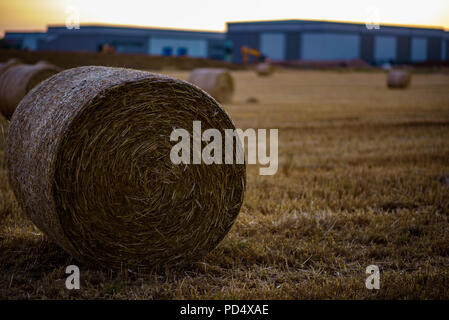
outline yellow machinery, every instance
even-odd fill
[[[101,53],[104,54],[114,54],[116,51],[114,46],[108,44],[104,44],[101,49]]]
[[[254,62],[262,62],[266,61],[266,57],[264,55],[263,56],[259,50],[251,48],[244,46],[242,46],[241,49],[241,53],[243,62],[247,65],[250,61],[250,57],[253,56],[254,58]]]

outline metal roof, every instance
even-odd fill
[[[448,33],[442,28],[421,27],[413,26],[385,25],[380,24],[380,29],[369,30],[364,23],[339,22],[333,21],[309,20],[273,20],[271,21],[260,21],[228,22],[227,25],[228,32],[245,32],[278,31],[338,31],[351,32],[368,33],[385,34],[427,36],[431,35],[438,36],[447,35]]]
[[[91,35],[95,34],[106,35],[139,36],[166,36],[175,37],[179,36],[184,38],[187,37],[211,39],[224,40],[226,36],[224,32],[216,32],[188,30],[153,28],[146,28],[122,26],[89,25],[80,25],[80,29],[68,29],[64,26],[48,26],[48,34],[69,34],[84,35],[88,34]]]

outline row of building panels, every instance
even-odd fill
[[[81,26],[81,28],[70,30],[64,27],[49,27],[47,33],[26,33],[6,32],[4,41],[19,49],[54,51],[78,51],[99,52],[105,44],[113,46],[118,53],[132,53],[156,55],[184,55],[201,58],[224,59],[225,33],[172,30],[129,28],[96,26]]]
[[[274,60],[280,61],[291,60],[322,61],[360,58],[372,64],[395,63],[411,63],[427,61],[449,61],[449,33],[442,29],[392,26],[380,26],[360,24],[317,21],[289,20],[291,21],[272,21],[228,23],[227,37],[234,45],[233,56],[234,61],[240,62],[242,58],[239,51],[240,46],[244,45],[258,49],[265,55]]]
[[[311,60],[316,61],[350,59],[360,58],[372,64],[395,63],[412,63],[416,62],[449,60],[449,33],[441,29],[382,26],[378,29],[359,24],[316,21],[291,20],[293,21],[277,21],[228,23],[226,33],[159,29],[97,26],[83,26],[79,29],[68,30],[64,27],[49,27],[47,33],[6,33],[5,40],[19,47],[34,50],[75,51],[100,51],[104,44],[113,45],[118,53],[139,53],[155,55],[184,55],[203,58],[223,59],[241,62],[240,47],[247,46],[260,50],[264,55],[276,61],[295,60]]]
[[[239,52],[239,45],[246,45],[250,44],[261,51],[264,55],[275,61],[295,60],[320,61],[361,58],[369,62],[379,64],[390,62],[411,63],[431,60],[446,60],[447,54],[447,39],[429,39],[425,37],[416,37],[385,35],[375,35],[371,36],[347,33],[323,32],[281,33],[264,32],[254,35],[255,39],[251,41],[251,35],[229,35],[235,46],[234,55],[237,61],[242,61]]]

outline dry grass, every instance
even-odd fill
[[[383,73],[352,73],[279,71],[269,78],[258,78],[254,72],[234,72],[236,91],[233,104],[225,106],[239,127],[279,128],[280,150],[280,168],[275,176],[259,176],[257,167],[249,167],[246,198],[240,216],[224,241],[201,262],[185,269],[173,269],[150,275],[120,274],[86,268],[81,265],[82,289],[72,293],[65,289],[65,266],[75,262],[55,245],[47,241],[18,208],[8,184],[2,154],[0,154],[0,298],[115,298],[119,299],[228,298],[304,299],[309,298],[391,298],[400,299],[423,298],[449,298],[449,187],[447,183],[449,174],[449,75],[414,75],[412,86],[406,90],[387,90]],[[365,267],[375,263],[381,268],[381,289],[373,292],[365,288]],[[186,79],[189,73],[173,71],[172,75]],[[256,98],[259,103],[247,103],[248,98]]]

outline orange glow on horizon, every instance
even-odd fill
[[[67,8],[76,8],[80,14],[80,24],[111,25],[214,31],[224,31],[226,22],[239,21],[282,20],[296,19],[305,20],[319,20],[362,23],[373,18],[373,9],[378,22],[382,25],[400,25],[428,27],[449,29],[449,0],[428,0],[424,2],[420,2],[381,0],[371,1],[349,0],[331,1],[316,0],[306,5],[288,0],[250,0],[246,1],[236,0],[230,0],[222,2],[206,0],[176,1],[155,2],[136,0],[117,1],[105,0],[0,0],[0,37],[7,31],[44,31],[48,25],[64,25],[68,15]]]

